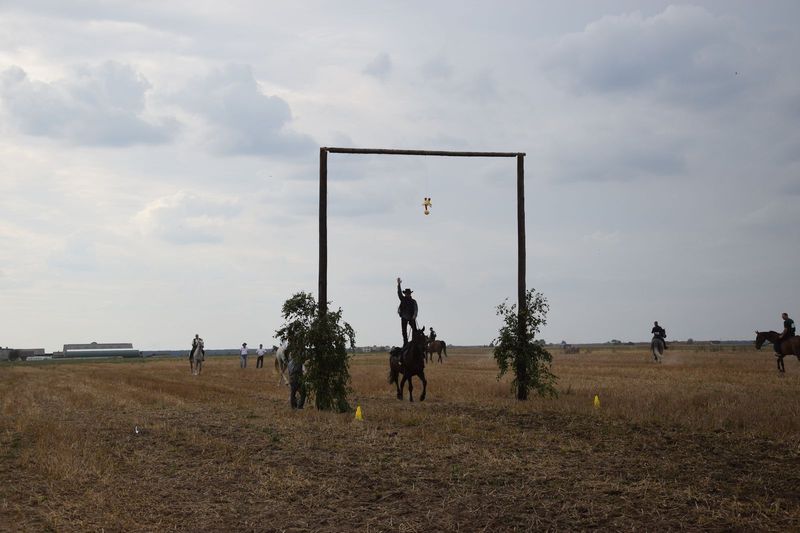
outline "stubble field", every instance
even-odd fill
[[[387,380],[387,356],[357,356],[352,363],[354,402],[363,407],[364,421],[354,421],[353,415],[289,410],[287,386],[277,386],[271,359],[265,369],[238,369],[238,358],[209,358],[202,377],[191,377],[185,359],[0,364],[0,529],[28,531],[349,531],[505,531],[609,529],[618,530],[798,530],[800,522],[800,362],[787,359],[787,375],[779,377],[769,351],[675,347],[660,366],[652,363],[643,347],[555,356],[559,398],[513,401],[508,380],[498,381],[488,350],[452,350],[445,364],[428,366],[428,399],[422,403],[399,402]],[[600,397],[600,409],[592,407],[595,394]]]

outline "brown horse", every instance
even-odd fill
[[[402,401],[404,384],[408,381],[409,398],[413,403],[413,388],[411,378],[416,375],[423,382],[423,391],[419,399],[424,402],[426,396],[427,382],[424,373],[424,369],[426,357],[425,350],[427,339],[423,328],[419,330],[413,329],[412,340],[403,348],[393,348],[390,353],[390,361],[389,383],[397,384],[397,398]],[[399,374],[403,374],[402,380],[398,382]]]
[[[777,359],[777,365],[779,372],[785,372],[785,368],[783,358],[787,355],[795,355],[800,361],[800,337],[796,336],[792,336],[781,341],[776,347],[781,349],[779,354],[776,349],[775,355]],[[760,350],[765,341],[775,344],[779,342],[780,334],[774,331],[768,331],[762,332],[756,331],[756,335],[755,348]]]
[[[446,343],[441,340],[430,340],[427,344],[426,351],[427,361],[433,362],[433,352],[437,353],[438,357],[438,362],[441,363],[443,362],[442,357],[442,351],[447,358]]]

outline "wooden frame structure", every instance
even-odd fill
[[[320,317],[327,312],[327,157],[329,153],[426,156],[461,157],[517,158],[517,224],[518,246],[518,313],[520,329],[520,339],[524,338],[524,329],[526,322],[523,315],[526,310],[525,300],[526,294],[526,253],[524,187],[524,158],[526,154],[522,152],[486,152],[410,150],[359,148],[320,147],[319,186],[319,260],[318,303]]]

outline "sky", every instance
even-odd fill
[[[527,280],[551,305],[540,337],[549,342],[647,341],[654,319],[664,326],[670,339],[750,339],[755,329],[781,329],[780,312],[800,317],[800,63],[800,2],[718,0],[678,4],[648,0],[325,2],[206,1],[0,0],[0,346],[57,350],[66,342],[132,342],[137,349],[184,349],[197,332],[211,349],[274,344],[283,302],[298,291],[317,292],[319,146],[525,152]],[[355,329],[357,345],[401,343],[395,278],[414,290],[421,325],[432,326],[448,344],[489,344],[498,334],[497,304],[517,298],[516,163],[513,159],[469,159],[331,154],[329,158],[328,297]],[[422,198],[432,197],[431,215],[423,216]]]

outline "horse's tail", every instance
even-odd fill
[[[397,384],[399,375],[399,373],[390,363],[390,367],[388,377],[388,383],[391,384]]]
[[[442,343],[443,351],[446,358],[447,356],[446,345],[447,344],[443,342],[443,345]]]

